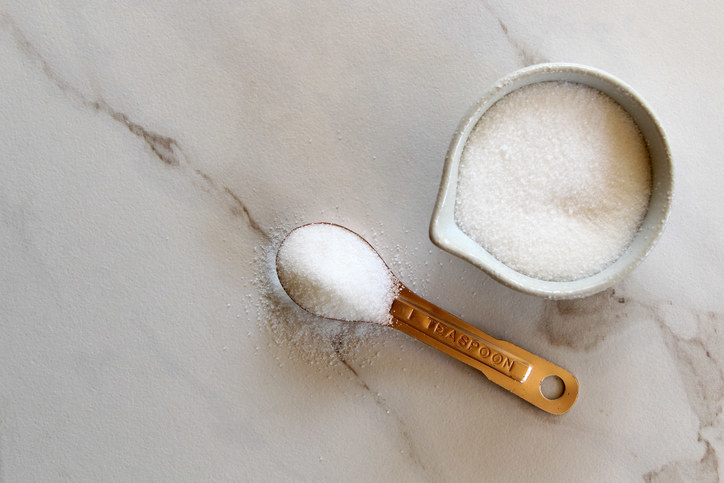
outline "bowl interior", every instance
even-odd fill
[[[670,153],[664,132],[655,116],[643,100],[628,86],[611,75],[592,68],[573,64],[541,64],[514,72],[499,81],[488,91],[463,120],[451,143],[446,159],[440,188],[430,227],[430,236],[433,242],[441,248],[462,258],[479,267],[501,283],[523,292],[554,299],[576,298],[593,294],[611,286],[636,266],[648,254],[662,230],[669,213],[673,181]],[[454,214],[459,162],[469,135],[479,120],[492,105],[507,94],[523,86],[545,81],[565,81],[578,83],[595,88],[612,98],[624,108],[637,124],[647,144],[652,170],[652,192],[647,213],[640,228],[626,252],[615,262],[597,274],[578,280],[561,282],[536,279],[515,271],[498,260],[464,233],[455,222]]]

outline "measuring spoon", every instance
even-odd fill
[[[578,392],[578,382],[570,372],[509,342],[497,339],[470,325],[412,292],[394,276],[377,252],[366,240],[353,231],[339,225],[323,223],[300,226],[289,233],[277,251],[276,269],[281,285],[293,301],[304,310],[322,317],[351,322],[357,321],[335,316],[327,311],[316,311],[305,306],[302,292],[292,290],[285,276],[286,272],[280,268],[280,251],[295,230],[322,225],[337,227],[358,237],[377,257],[389,274],[395,290],[389,309],[389,326],[405,333],[430,346],[441,351],[482,372],[488,379],[548,413],[559,415],[568,411],[575,402]],[[556,380],[563,388],[554,397],[542,388],[546,381]],[[304,280],[313,283],[320,277],[308,276]],[[340,273],[345,270],[345,264],[340,264]]]

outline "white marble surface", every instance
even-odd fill
[[[724,93],[724,4],[720,2],[557,2],[413,1],[375,2],[9,1],[0,2],[0,421],[0,481],[722,481],[724,469],[724,342],[722,176]],[[653,106],[668,133],[677,170],[674,207],[667,231],[650,257],[613,290],[578,302],[549,302],[514,292],[430,244],[426,233],[447,145],[461,116],[491,82],[520,66],[543,61],[579,62],[605,70],[629,83]],[[401,279],[422,295],[493,335],[512,341],[573,371],[582,386],[579,400],[567,415],[551,417],[491,384],[478,373],[392,330],[305,321],[268,284],[266,257],[281,233],[300,223],[321,220],[340,222],[370,238]]]

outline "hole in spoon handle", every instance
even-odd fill
[[[552,414],[562,414],[569,410],[575,401],[578,393],[578,382],[572,374],[564,369],[508,342],[496,339],[418,296],[404,286],[393,302],[390,312],[393,318],[391,326],[481,371],[491,381],[508,390],[541,409]],[[556,399],[547,399],[541,391],[541,382],[549,376],[558,376],[564,385],[563,393]]]

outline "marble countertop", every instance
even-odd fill
[[[724,477],[724,301],[721,128],[724,111],[724,5],[720,2],[590,2],[574,8],[569,2],[428,1],[268,2],[79,2],[11,0],[0,2],[0,163],[0,481],[721,481]],[[610,72],[634,87],[655,110],[668,134],[676,169],[676,191],[669,226],[648,259],[614,288],[583,300],[554,302],[516,293],[430,243],[427,232],[447,146],[460,119],[491,82],[523,66],[546,61],[578,62]],[[578,401],[566,415],[552,417],[490,383],[481,374],[391,329],[309,320],[279,294],[269,262],[279,238],[292,227],[310,221],[334,221],[368,237],[402,281],[419,294],[496,337],[508,340],[571,370],[582,385]]]

